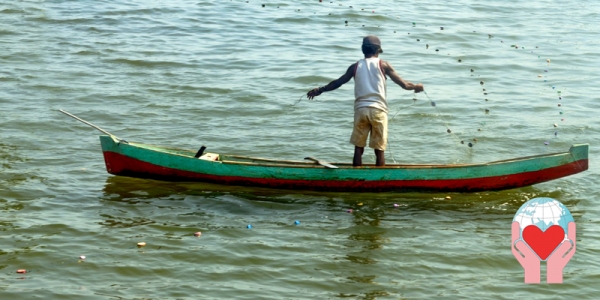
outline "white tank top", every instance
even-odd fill
[[[381,59],[373,57],[362,59],[356,63],[357,64],[354,76],[355,84],[355,110],[362,107],[374,107],[388,113],[388,107],[386,97],[386,78],[380,65]]]

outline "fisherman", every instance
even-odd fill
[[[401,78],[389,63],[379,58],[379,53],[383,53],[380,40],[377,36],[370,35],[363,38],[362,51],[365,57],[349,67],[344,75],[324,86],[310,90],[307,94],[309,101],[325,92],[335,90],[353,78],[355,82],[354,127],[350,139],[350,143],[355,145],[353,163],[355,167],[362,166],[362,156],[368,135],[370,136],[369,147],[373,148],[376,156],[376,166],[385,166],[384,152],[387,144],[388,108],[386,97],[386,80],[389,76],[392,81],[406,90],[413,90],[417,93],[425,90],[422,84],[414,84]]]

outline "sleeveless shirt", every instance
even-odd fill
[[[362,107],[374,107],[388,113],[388,107],[386,97],[386,77],[381,66],[381,59],[373,57],[359,60],[357,63],[354,76],[355,84],[355,110]]]

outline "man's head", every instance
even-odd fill
[[[384,52],[381,48],[381,42],[379,38],[374,35],[370,35],[363,38],[362,51],[365,56],[371,56]]]

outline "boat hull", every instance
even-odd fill
[[[574,145],[569,152],[528,157],[482,164],[454,165],[390,165],[382,168],[371,166],[356,168],[342,165],[337,169],[329,169],[315,164],[300,162],[271,161],[256,159],[261,162],[227,161],[225,156],[222,161],[207,161],[195,158],[193,152],[132,143],[122,143],[109,136],[100,136],[107,170],[110,174],[173,181],[199,181],[235,185],[291,189],[337,191],[363,191],[367,192],[386,191],[440,191],[469,192],[517,188],[556,179],[578,173],[588,169],[588,145]]]

